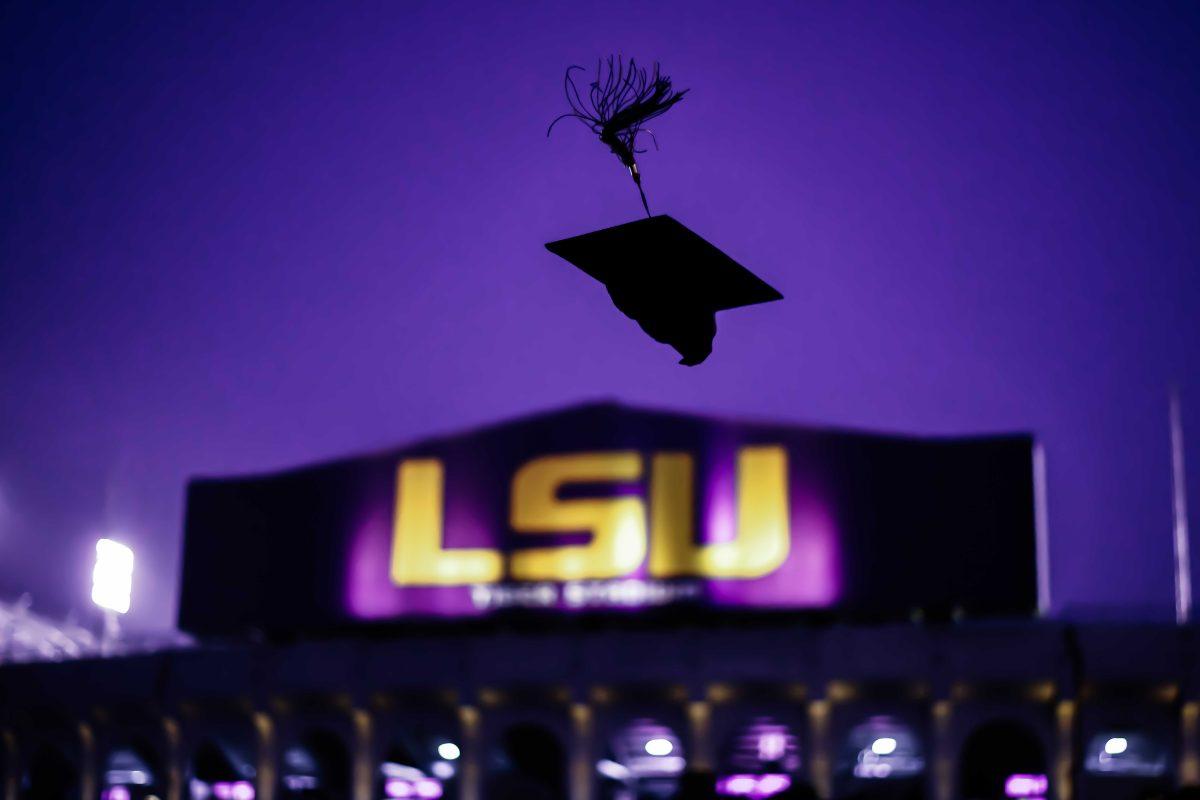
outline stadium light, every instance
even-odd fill
[[[890,755],[896,751],[897,747],[897,742],[895,738],[891,737],[882,737],[875,739],[870,748],[874,754],[883,756]]]
[[[646,742],[644,748],[647,754],[654,756],[664,756],[668,755],[673,751],[674,747],[670,740],[663,738],[653,738]]]
[[[1117,736],[1107,740],[1104,747],[1105,753],[1109,755],[1119,755],[1125,753],[1128,748],[1128,740],[1124,737]]]
[[[127,546],[106,538],[96,541],[96,559],[94,568],[91,598],[96,605],[104,609],[123,614],[129,612],[134,560],[133,551]]]

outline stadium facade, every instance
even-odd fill
[[[1028,436],[913,439],[714,419],[595,403],[389,451],[257,478],[199,479],[189,486],[179,623],[199,644],[131,655],[0,667],[3,785],[6,798],[221,800],[564,797],[599,800],[693,796],[703,781],[721,796],[764,798],[812,787],[820,797],[1037,798],[1133,798],[1200,782],[1200,694],[1194,627],[1170,625],[1080,625],[1044,618],[1048,579],[1037,444]]]

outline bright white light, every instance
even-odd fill
[[[596,763],[597,772],[604,776],[616,781],[627,781],[632,775],[629,769],[623,765],[608,759],[602,759]]]
[[[747,775],[738,775],[730,778],[726,783],[727,791],[733,794],[739,794],[748,795],[755,791],[757,787],[757,782],[754,777]]]
[[[437,780],[423,779],[416,782],[414,786],[417,796],[429,800],[435,800],[442,797],[443,791],[442,785]]]
[[[411,782],[421,779],[425,775],[420,769],[406,765],[393,762],[383,762],[381,765],[381,771],[385,777],[392,778],[397,778]]]
[[[787,740],[783,733],[773,731],[761,734],[758,743],[758,756],[761,761],[775,761],[785,756]]]
[[[1106,743],[1104,749],[1106,754],[1113,755],[1118,755],[1124,753],[1128,747],[1127,739],[1123,737],[1111,737]]]
[[[205,800],[210,796],[211,792],[210,788],[208,784],[195,778],[191,778],[189,783],[192,800]]]
[[[786,775],[778,774],[768,774],[763,776],[759,779],[757,789],[760,794],[764,796],[772,795],[781,792],[790,787],[791,783],[791,779]]]
[[[413,784],[406,780],[400,779],[390,779],[385,781],[384,792],[387,798],[410,798],[414,793],[414,788]]]
[[[438,753],[441,758],[450,761],[458,759],[461,754],[460,748],[455,744],[451,742],[444,742],[438,746]]]
[[[97,606],[124,614],[129,611],[134,561],[133,551],[127,546],[108,539],[99,539],[96,544],[96,558],[93,574],[92,600]]]
[[[889,755],[895,752],[897,747],[897,743],[895,739],[891,737],[880,737],[873,742],[871,746],[871,751],[877,755]]]
[[[1012,798],[1026,798],[1030,800],[1041,798],[1046,794],[1048,787],[1048,778],[1041,774],[1014,774],[1007,778],[1005,784],[1005,796]]]
[[[674,746],[670,740],[663,738],[656,738],[646,741],[645,748],[646,753],[652,756],[666,756],[673,752]]]
[[[887,763],[859,763],[854,766],[853,773],[856,777],[870,779],[883,779],[887,778],[891,775],[892,769],[891,765]]]

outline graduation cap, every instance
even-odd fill
[[[621,161],[635,184],[648,218],[547,244],[547,248],[605,285],[616,308],[636,321],[653,339],[673,346],[682,356],[680,363],[691,367],[704,361],[711,352],[716,330],[716,311],[781,299],[780,293],[711,244],[669,216],[652,216],[636,157],[645,150],[639,146],[641,134],[653,135],[644,126],[677,105],[689,90],[676,90],[669,76],[664,75],[656,62],[651,70],[639,66],[633,58],[611,57],[598,61],[595,78],[581,90],[573,75],[583,67],[569,66],[564,77],[564,91],[570,110],[551,121],[547,136],[562,119],[575,119],[588,128]]]
[[[651,338],[674,347],[682,357],[680,363],[691,367],[704,361],[711,352],[716,330],[715,312],[782,299],[779,292],[710,243],[668,215],[659,215],[546,244],[546,248],[605,285],[616,308],[637,322]]]

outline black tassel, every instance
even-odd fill
[[[595,80],[590,84],[585,101],[574,81],[572,70],[584,70],[576,64],[568,68],[564,80],[564,90],[571,110],[553,120],[547,131],[547,137],[558,121],[573,117],[587,125],[618,158],[628,170],[637,187],[647,215],[651,216],[635,155],[646,151],[638,148],[637,141],[645,123],[663,114],[682,99],[688,90],[674,91],[670,77],[661,74],[659,65],[655,63],[651,72],[637,66],[633,58],[626,63],[622,58],[610,56],[607,60],[599,60]]]

